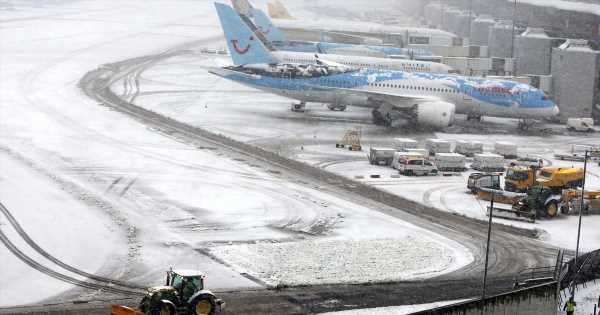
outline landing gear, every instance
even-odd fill
[[[479,122],[483,121],[482,120],[482,116],[481,115],[473,114],[468,114],[467,117],[467,121],[469,121],[473,120]]]
[[[373,109],[372,112],[372,120],[375,125],[384,126],[386,123],[384,118],[382,114],[377,109]]]
[[[305,112],[305,108],[306,104],[305,102],[301,102],[299,103],[292,103],[291,106],[291,111],[294,112]]]
[[[535,124],[535,120],[527,119],[520,119],[518,123],[518,127],[517,128],[522,131],[528,131],[530,127],[531,127]]]
[[[328,104],[327,106],[329,110],[334,111],[338,110],[340,111],[344,111],[348,108],[346,107],[348,106],[344,105]]]
[[[378,108],[372,110],[372,114],[373,124],[388,127],[398,127],[402,125],[410,123],[410,118],[408,118],[406,113],[395,109],[390,106],[383,105]]]

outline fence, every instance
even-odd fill
[[[482,314],[491,315],[503,315],[507,314],[524,315],[556,314],[557,284],[556,280],[552,282],[506,293],[485,298],[484,300],[479,299],[437,308],[429,310],[413,313],[410,315],[478,315]]]

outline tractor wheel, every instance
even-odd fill
[[[556,201],[550,201],[546,206],[546,215],[551,218],[556,216],[558,213],[558,206]]]
[[[207,294],[202,294],[192,300],[189,307],[189,314],[198,315],[214,315],[216,312],[216,302],[214,296]]]
[[[150,299],[148,296],[144,296],[138,307],[142,313],[146,314],[150,309]]]
[[[176,311],[172,304],[162,303],[160,309],[159,314],[162,315],[175,315],[176,313]]]

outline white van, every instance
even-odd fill
[[[592,118],[568,118],[567,123],[567,129],[571,131],[588,132],[590,132],[595,131],[594,126],[594,122]]]
[[[400,161],[404,159],[411,158],[424,158],[424,155],[418,152],[395,152],[392,160],[391,167],[395,169],[398,169]]]
[[[419,175],[438,174],[438,171],[435,165],[430,161],[423,158],[413,157],[406,157],[408,158],[403,158],[398,161],[397,166],[399,173],[406,176]]]

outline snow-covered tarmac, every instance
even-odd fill
[[[185,49],[193,41],[193,48],[203,44],[220,46],[220,34],[211,1],[67,1],[47,3],[23,2],[0,11],[0,117],[0,159],[3,170],[0,180],[0,200],[14,213],[26,232],[48,252],[82,270],[144,286],[159,284],[163,281],[163,271],[170,266],[200,269],[207,274],[207,286],[215,291],[262,287],[262,281],[272,284],[286,283],[361,282],[374,272],[383,268],[376,280],[385,281],[431,277],[455,270],[470,263],[474,257],[465,247],[449,239],[376,211],[366,206],[331,195],[308,183],[290,182],[266,167],[234,156],[213,146],[194,147],[177,139],[148,128],[124,115],[97,104],[81,92],[76,83],[86,72],[100,65],[175,48]],[[284,135],[304,134],[305,120],[285,122],[285,127],[258,118],[261,111],[269,118],[269,107],[246,107],[247,115],[235,121],[213,100],[244,102],[249,99],[247,90],[237,93],[238,88],[211,77],[200,87],[194,84],[196,75],[206,80],[208,74],[192,62],[202,58],[194,59],[188,67],[179,60],[171,67],[164,63],[151,71],[168,70],[168,79],[160,78],[150,83],[163,87],[171,79],[183,80],[183,85],[173,87],[192,91],[157,94],[167,108],[178,108],[188,122],[186,110],[205,111],[223,115],[221,120],[208,115],[192,116],[195,120],[209,119],[202,125],[214,131],[236,129],[250,137],[264,139],[260,130],[271,129],[269,136],[277,146],[290,138]],[[1,246],[0,288],[0,305],[28,304],[42,300],[95,299],[100,293],[74,288],[27,267]],[[0,228],[26,254],[53,270],[82,279],[40,257],[11,231],[4,217],[0,217]],[[244,252],[255,258],[266,253],[290,258],[281,266],[272,263],[266,270],[239,260]],[[349,275],[340,276],[330,275],[331,269],[317,270],[324,259],[346,267]],[[394,252],[386,258],[372,253],[357,260],[356,253],[366,248]],[[282,101],[248,92],[276,106]],[[214,254],[226,261],[227,265],[203,253],[214,248]],[[392,262],[407,266],[403,271],[392,270]],[[143,104],[149,95],[130,95]],[[304,251],[307,259],[294,259],[299,249]],[[178,99],[181,94],[192,95],[193,102]],[[40,289],[34,294],[26,294],[33,284]],[[245,125],[262,127],[253,129],[239,127]],[[148,84],[145,73],[139,80]]]
[[[600,137],[596,134],[568,132],[562,126],[551,126],[560,132],[556,135],[518,135],[515,120],[487,118],[479,127],[469,125],[459,116],[458,126],[449,128],[449,132],[434,133],[408,130],[393,130],[371,125],[369,109],[351,108],[346,112],[331,112],[322,104],[309,104],[307,113],[294,113],[289,110],[290,100],[260,92],[207,74],[203,69],[210,64],[222,64],[228,62],[224,56],[206,56],[205,60],[182,56],[157,65],[143,72],[139,78],[140,90],[136,98],[137,104],[172,117],[273,151],[345,176],[371,184],[412,200],[450,212],[484,220],[487,203],[483,203],[467,193],[466,182],[469,172],[465,172],[460,176],[440,177],[391,177],[398,172],[390,168],[370,165],[365,156],[370,146],[391,146],[395,137],[410,137],[419,140],[422,147],[426,138],[440,138],[454,140],[475,140],[484,142],[486,151],[492,151],[494,141],[509,141],[518,144],[520,156],[533,156],[541,158],[555,166],[584,166],[579,162],[559,161],[554,159],[554,153],[567,153],[573,144],[600,144]],[[540,231],[542,239],[555,246],[574,249],[576,242],[577,220],[576,216],[563,216],[552,220],[540,220],[534,224],[498,219],[493,219],[501,223]],[[341,139],[347,129],[356,127],[361,128],[364,151],[360,152],[336,149],[334,144]],[[592,227],[600,223],[600,216],[587,216],[583,222],[583,250],[597,249],[600,231]],[[600,167],[595,163],[589,163],[587,189],[600,189]],[[380,179],[368,178],[372,174],[381,175]]]

